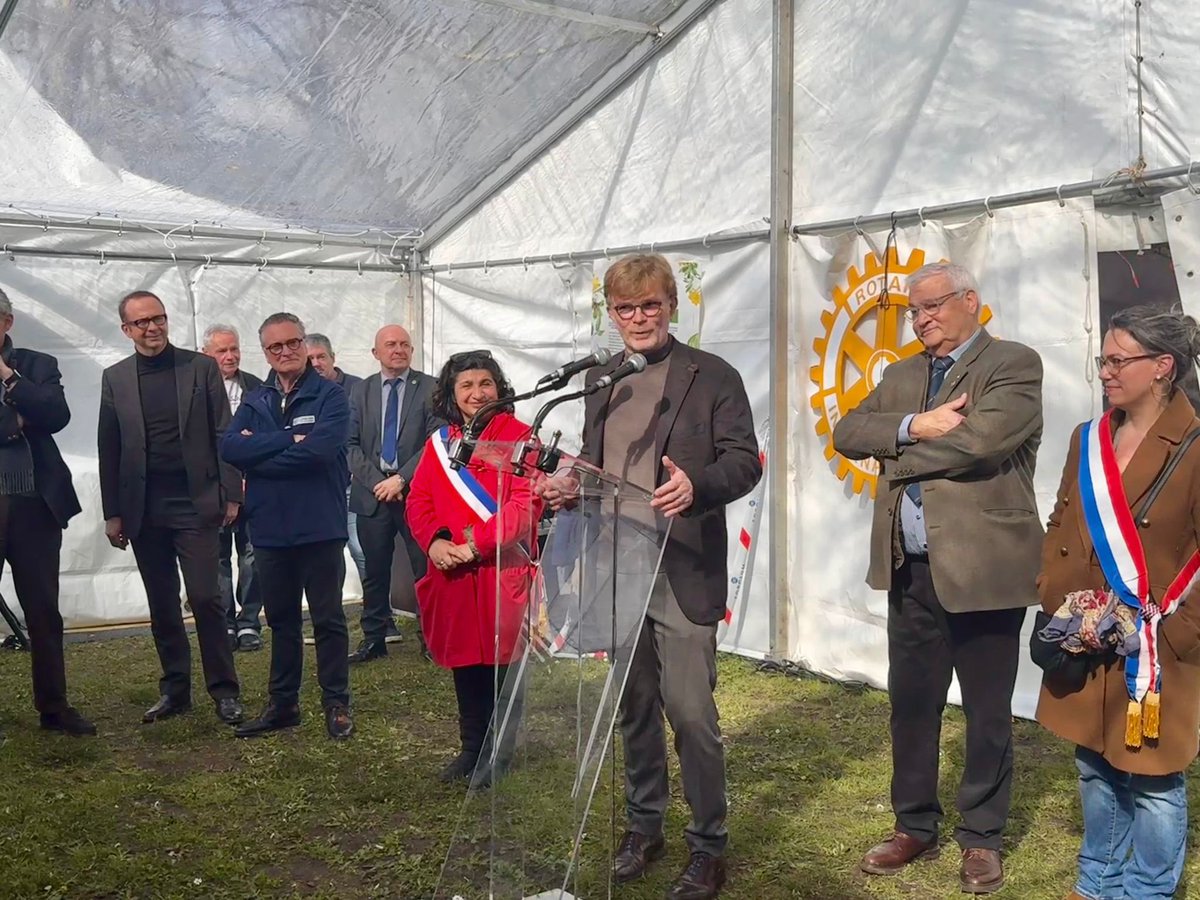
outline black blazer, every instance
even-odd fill
[[[698,624],[717,624],[724,616],[728,591],[726,505],[749,492],[757,484],[762,472],[750,405],[739,373],[721,358],[676,341],[670,354],[663,399],[655,437],[656,486],[668,480],[660,460],[665,454],[690,477],[694,491],[693,505],[673,523],[662,563],[672,589],[687,618]],[[603,469],[604,427],[613,390],[608,388],[586,398],[581,458]],[[615,370],[624,360],[620,355],[605,366],[589,370],[587,384]]]
[[[23,433],[30,447],[34,468],[36,490],[46,503],[60,526],[65,529],[70,518],[82,511],[73,485],[71,474],[62,457],[53,436],[67,425],[70,419],[70,412],[61,383],[61,377],[56,358],[50,355],[27,349],[12,349],[8,364],[21,376],[8,393],[8,397],[16,411],[24,420]]]
[[[175,347],[175,369],[183,453],[190,495],[204,524],[220,526],[227,502],[242,502],[242,478],[238,470],[218,459],[217,443],[231,420],[228,398],[216,362],[205,355]],[[132,539],[139,535],[145,512],[146,467],[145,436],[135,354],[103,371],[98,429],[99,473],[104,518],[121,517],[124,535]]]
[[[382,420],[382,375],[377,372],[353,385],[350,390],[351,424],[348,454],[352,479],[349,506],[350,512],[370,516],[377,511],[379,505],[372,488],[386,478],[380,467]],[[411,481],[428,437],[446,422],[434,414],[432,403],[435,378],[410,368],[401,407],[397,447],[398,472],[407,484]]]

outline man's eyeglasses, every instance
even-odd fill
[[[292,351],[298,351],[305,342],[305,338],[293,338],[286,341],[273,343],[264,347],[264,350],[273,357],[277,357],[281,356],[285,349]]]
[[[1143,354],[1128,357],[1108,356],[1098,356],[1093,358],[1098,372],[1102,372],[1106,368],[1114,375],[1119,374],[1126,366],[1135,361],[1149,359],[1155,359],[1156,355]]]
[[[916,305],[911,305],[904,310],[904,316],[911,322],[915,322],[923,312],[933,317],[938,315],[944,305],[951,299],[967,292],[959,290],[945,294],[926,304]]]
[[[656,318],[662,311],[666,303],[661,300],[650,300],[639,303],[620,303],[609,307],[617,317],[623,321],[631,320],[640,309],[647,318]]]
[[[130,327],[136,328],[142,332],[153,326],[161,327],[167,323],[168,318],[166,314],[163,314],[154,316],[125,321],[123,324]]]

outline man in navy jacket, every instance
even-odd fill
[[[13,324],[13,311],[8,296],[0,289],[0,571],[6,560],[10,564],[18,600],[24,612],[32,653],[33,698],[44,729],[76,735],[94,735],[97,729],[67,701],[63,645],[63,622],[58,608],[60,553],[64,528],[81,509],[69,473],[52,436],[67,426],[70,414],[54,356],[14,347],[8,333]]]
[[[348,635],[342,604],[340,569],[347,537],[347,444],[351,414],[344,390],[320,376],[308,363],[303,322],[289,312],[270,315],[259,329],[259,339],[272,372],[266,383],[245,397],[221,443],[221,457],[244,473],[246,483],[243,515],[247,518],[267,620],[273,632],[268,704],[257,719],[245,723],[234,732],[238,737],[251,737],[298,725],[303,652],[301,600],[306,594],[316,642],[317,666],[328,733],[334,738],[348,738],[354,729],[349,710]]]

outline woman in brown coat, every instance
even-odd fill
[[[1129,532],[1141,539],[1152,603],[1167,604],[1173,595],[1181,595],[1181,604],[1161,620],[1155,641],[1140,640],[1160,660],[1160,693],[1132,698],[1125,674],[1153,668],[1135,658],[1100,657],[1081,688],[1049,673],[1044,679],[1036,715],[1040,724],[1076,745],[1084,826],[1074,898],[1173,898],[1183,866],[1187,820],[1185,770],[1200,750],[1200,597],[1196,589],[1168,590],[1200,546],[1200,440],[1188,446],[1147,513]],[[1112,498],[1112,508],[1139,510],[1159,474],[1200,422],[1178,384],[1200,355],[1200,326],[1188,315],[1139,306],[1113,316],[1097,363],[1112,415],[1075,429],[1044,545],[1038,586],[1043,609],[1053,615],[1069,592],[1112,589],[1094,545],[1110,545],[1116,533],[1100,526],[1094,512],[1104,505],[1089,499],[1102,493]],[[1112,438],[1115,466],[1124,495],[1101,488],[1082,492],[1080,474],[1081,455],[1099,459],[1103,428]]]

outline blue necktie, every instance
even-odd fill
[[[925,410],[929,407],[944,382],[947,372],[955,362],[951,356],[932,359],[932,370],[925,405]],[[906,486],[905,491],[914,504],[919,507],[923,504],[919,482],[911,482]]]
[[[395,467],[397,456],[399,398],[398,391],[401,379],[397,378],[384,382],[389,386],[389,390],[384,419],[384,432],[382,439],[381,455],[384,462],[390,467]]]

